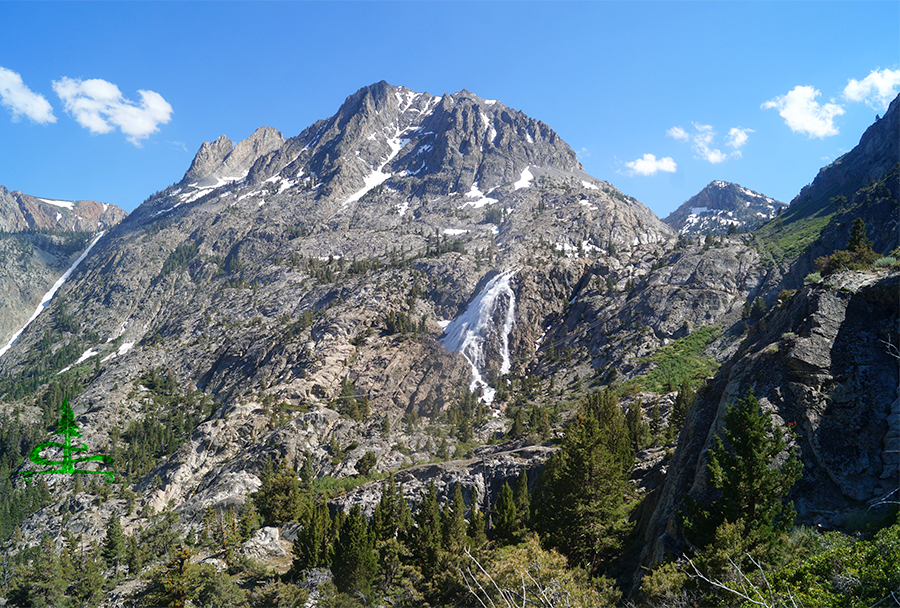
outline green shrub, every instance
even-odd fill
[[[642,358],[641,362],[657,364],[648,373],[633,380],[634,384],[641,390],[663,393],[675,390],[686,380],[701,380],[713,375],[720,365],[713,359],[702,355],[703,350],[720,335],[721,331],[716,325],[712,327],[703,327],[688,335],[662,347],[647,357]],[[699,382],[691,382],[696,386]]]

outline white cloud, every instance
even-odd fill
[[[630,162],[626,162],[625,165],[629,170],[630,175],[639,175],[648,176],[653,175],[659,171],[668,172],[672,173],[676,172],[677,165],[671,157],[666,157],[658,159],[652,154],[644,154],[642,158]]]
[[[45,97],[30,90],[24,83],[19,74],[0,66],[0,105],[4,106],[10,110],[13,121],[17,121],[23,116],[34,122],[43,124],[56,122],[56,118],[52,111],[52,107]]]
[[[132,101],[124,98],[115,84],[100,79],[80,80],[65,77],[53,83],[53,88],[64,103],[66,110],[75,118],[78,123],[95,134],[109,133],[117,127],[125,134],[130,142],[139,146],[140,141],[158,130],[158,125],[169,123],[173,108],[159,94],[152,91],[138,90],[142,100],[139,105]]]
[[[688,141],[689,137],[688,133],[682,128],[680,126],[676,126],[671,128],[666,131],[667,136],[671,137],[677,140]]]
[[[713,164],[722,162],[728,157],[719,150],[711,147],[716,134],[711,125],[705,125],[692,123],[697,132],[692,138],[693,148],[698,158],[705,160]]]
[[[780,115],[792,131],[806,134],[810,137],[822,138],[838,134],[838,130],[833,121],[834,117],[845,114],[844,109],[839,105],[831,103],[821,105],[814,99],[820,95],[819,91],[810,86],[797,86],[788,93],[761,104],[763,109],[773,108],[778,110]]]
[[[677,140],[690,141],[696,158],[715,164],[721,163],[727,159],[729,155],[714,146],[716,132],[712,125],[692,123],[695,131],[692,135],[680,127],[673,127],[667,130],[666,135]],[[735,150],[730,155],[739,159],[742,155],[740,149],[748,139],[748,133],[755,132],[751,129],[734,127],[729,130],[726,140],[726,144]]]
[[[749,138],[748,133],[754,132],[754,129],[734,127],[730,129],[726,139],[726,145],[733,148],[732,156],[738,158],[742,157],[741,149],[748,140]]]
[[[877,110],[885,110],[897,94],[896,90],[900,84],[900,70],[892,70],[888,69],[880,70],[875,69],[862,82],[852,78],[848,79],[848,83],[843,92],[843,98],[853,102],[865,101],[867,105]]]

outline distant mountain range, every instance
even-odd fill
[[[70,201],[42,198],[25,194],[18,191],[11,191],[0,184],[0,232],[10,233],[31,230],[95,232],[109,228],[120,222],[127,214],[124,210],[113,204],[88,200]]]

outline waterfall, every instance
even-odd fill
[[[515,295],[510,285],[510,280],[517,270],[510,270],[493,277],[462,314],[453,319],[447,327],[441,341],[445,348],[462,353],[472,368],[472,380],[469,387],[471,391],[483,390],[482,400],[488,404],[492,403],[496,391],[487,382],[484,376],[487,372],[489,355],[499,356],[501,376],[509,373],[511,366],[509,348],[509,335],[514,324],[515,302]]]

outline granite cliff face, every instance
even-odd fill
[[[875,251],[886,254],[898,245],[900,151],[897,138],[900,98],[896,98],[885,115],[865,131],[858,146],[821,171],[781,215],[748,236],[765,260],[757,294],[770,304],[769,313],[749,328],[749,334],[693,403],[663,485],[644,503],[640,526],[644,541],[642,563],[646,567],[685,550],[676,516],[688,496],[701,501],[711,498],[706,457],[714,436],[721,432],[726,407],[753,390],[761,405],[790,437],[789,446],[804,462],[803,476],[791,492],[800,523],[836,529],[860,512],[881,513],[899,493],[898,452],[900,412],[897,339],[900,276],[890,263],[870,272],[841,272],[816,283],[804,285],[804,277],[815,269],[814,259],[845,248],[853,219],[863,218]]]
[[[683,548],[676,516],[688,495],[701,502],[712,496],[706,465],[713,437],[722,430],[726,406],[753,391],[764,411],[772,412],[774,421],[788,437],[788,448],[800,456],[804,464],[803,475],[790,494],[801,522],[830,529],[844,526],[848,517],[865,510],[886,510],[898,491],[898,444],[900,437],[900,382],[898,375],[897,329],[900,306],[900,272],[847,272],[832,277],[828,284],[808,286],[790,297],[757,324],[732,358],[707,385],[692,405],[664,484],[647,506],[653,506],[652,514],[643,523],[645,543],[644,563],[658,563],[667,553],[679,555]]]

